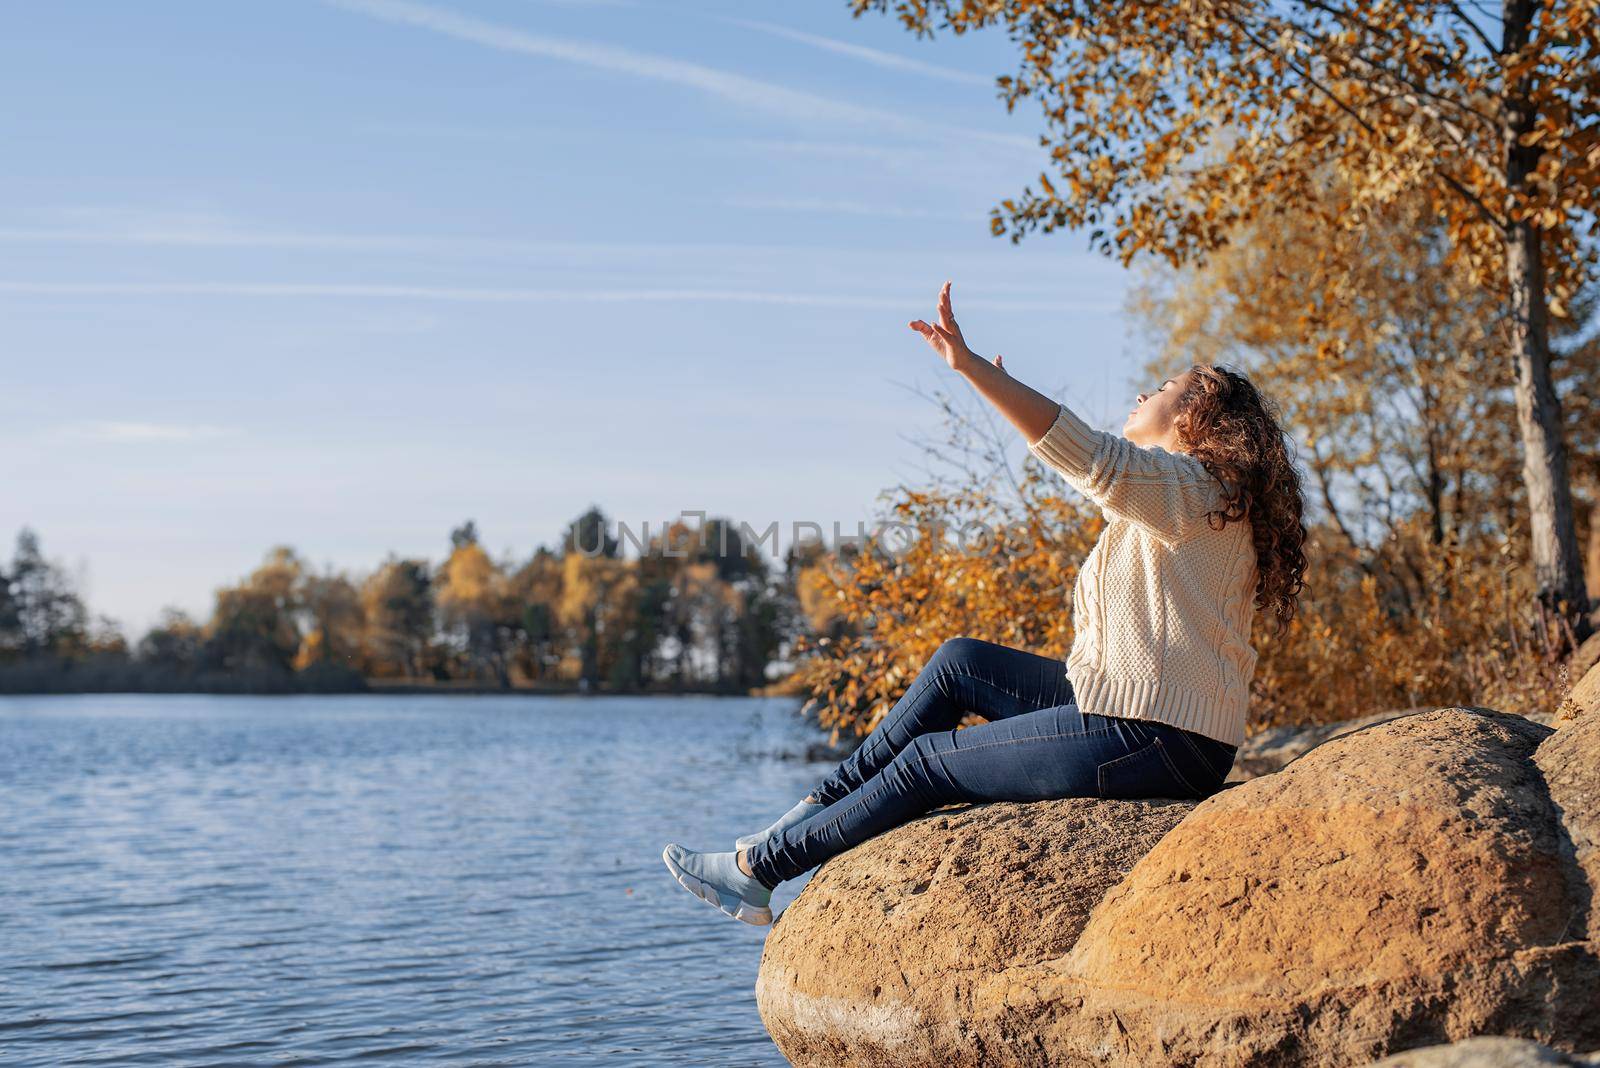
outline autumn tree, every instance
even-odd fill
[[[649,618],[654,620],[663,673],[679,688],[703,683],[718,689],[740,690],[764,684],[766,667],[780,643],[781,608],[767,564],[761,554],[761,535],[727,517],[707,517],[694,526],[681,518],[668,524],[648,541],[639,562],[641,580],[647,583]]]
[[[617,558],[620,554],[620,539],[609,534],[607,515],[597,506],[592,506],[569,524],[563,536],[562,553],[576,553],[592,557]]]
[[[317,664],[334,664],[354,670],[361,652],[364,626],[363,608],[359,591],[347,576],[331,569],[321,573],[308,569],[301,575],[296,597],[297,605],[304,618],[302,641],[294,662],[296,670],[303,670]]]
[[[577,679],[586,686],[596,686],[617,670],[616,662],[638,592],[638,577],[631,566],[621,559],[620,539],[610,535],[608,519],[600,508],[593,505],[566,527],[560,544],[560,600],[556,608],[556,622],[565,635],[569,655],[575,659]],[[632,650],[623,654],[626,659],[633,659]]]
[[[674,588],[672,579],[678,562],[646,550],[631,562],[634,584],[631,616],[620,638],[615,662],[610,672],[612,683],[624,687],[654,686],[659,683],[666,662],[665,641]]]
[[[436,604],[440,625],[459,650],[471,670],[488,672],[501,687],[510,686],[508,649],[518,625],[503,568],[491,558],[479,543],[475,524],[469,521],[451,534],[452,551],[439,570],[435,588]]]
[[[764,685],[767,681],[767,667],[780,651],[784,635],[784,605],[781,593],[764,573],[758,580],[735,586],[738,598],[732,617],[732,632],[723,638],[725,655],[722,685],[740,691]]]
[[[168,679],[182,678],[193,672],[199,660],[204,639],[203,628],[182,610],[170,606],[163,609],[156,622],[146,633],[136,646],[135,655],[137,660]]]
[[[758,543],[745,535],[745,529],[726,517],[708,517],[691,543],[691,559],[712,566],[710,580],[702,588],[709,594],[701,599],[703,634],[711,656],[713,685],[725,689],[746,689],[764,683],[764,669],[777,647],[777,606],[769,584],[769,574]]]
[[[434,617],[431,568],[425,560],[399,558],[391,554],[361,585],[360,598],[364,629],[363,646],[366,672],[377,677],[398,676],[416,678],[423,674],[426,654],[433,637]]]
[[[301,642],[296,594],[304,565],[293,549],[283,545],[270,550],[261,565],[240,585],[218,589],[212,617],[206,631],[204,658],[207,669],[246,675],[283,675],[289,673]]]
[[[828,574],[836,561],[821,540],[811,539],[792,547],[786,561],[786,573],[794,604],[793,609],[797,622],[816,644],[826,645],[844,638],[852,630],[839,594],[837,580]]]
[[[1093,246],[1128,261],[1143,252],[1178,262],[1205,257],[1242,223],[1287,212],[1309,212],[1338,225],[1360,227],[1369,212],[1413,193],[1424,195],[1449,236],[1447,254],[1504,297],[1538,598],[1541,609],[1568,620],[1579,638],[1588,632],[1587,605],[1559,407],[1551,376],[1550,315],[1561,317],[1595,267],[1594,228],[1600,161],[1600,14],[1592,0],[1504,0],[1495,10],[1443,0],[1182,0],[1172,3],[1011,0],[851,0],[852,12],[892,11],[918,36],[933,36],[936,19],[957,33],[1003,23],[1022,49],[1019,73],[997,79],[1008,111],[1025,95],[1038,97],[1049,132],[1041,139],[1058,171],[993,210],[992,231],[1016,241],[1033,229],[1088,228]],[[1330,167],[1346,179],[1331,200],[1318,176]]]
[[[47,654],[70,654],[83,645],[87,635],[87,612],[67,572],[44,556],[38,535],[28,527],[18,533],[12,562],[0,573],[0,655],[8,654],[24,659]]]
[[[720,621],[727,609],[725,585],[718,580],[716,564],[708,560],[692,558],[679,562],[673,570],[670,599],[665,611],[665,633],[669,640],[673,680],[678,688],[686,688],[701,680],[713,679],[718,669],[716,635]]]
[[[558,610],[558,619],[568,635],[577,660],[577,676],[586,686],[598,685],[612,675],[635,607],[638,590],[637,574],[627,562],[603,555],[593,557],[567,551],[562,560],[561,600]]]
[[[543,679],[554,674],[560,660],[562,637],[558,611],[562,597],[562,567],[560,555],[541,545],[525,565],[510,577],[511,596],[520,608],[521,640],[516,653],[522,673],[530,679]]]

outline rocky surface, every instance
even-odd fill
[[[1600,1052],[1589,1055],[1571,1055],[1530,1040],[1494,1036],[1471,1038],[1455,1044],[1425,1047],[1396,1054],[1373,1063],[1368,1068],[1544,1068],[1548,1066],[1587,1066],[1600,1065]]]
[[[1600,716],[1600,662],[1590,666],[1584,674],[1580,676],[1568,695],[1562,702],[1555,715],[1554,724],[1560,725],[1587,715],[1591,717]],[[1579,657],[1588,647],[1586,642],[1569,662],[1569,667],[1581,664]]]
[[[1202,802],[1078,800],[946,810],[891,831],[825,864],[769,934],[757,986],[758,1006],[778,1047],[798,1065],[1361,1065],[1391,1053],[1488,1034],[1536,1039],[1565,1051],[1600,1048],[1600,963],[1589,917],[1600,866],[1600,716],[1573,716],[1559,731],[1517,715],[1478,708],[1444,708],[1350,724],[1271,771],[1236,783]]]
[[[1600,888],[1600,711],[1588,710],[1582,720],[1570,720],[1537,748],[1533,761],[1542,773],[1549,798],[1556,812],[1563,851],[1568,862],[1572,913],[1569,930],[1571,938],[1600,940],[1600,916],[1596,915],[1595,889]],[[1600,985],[1593,992],[1592,1007],[1600,1014]],[[1591,670],[1591,676],[1600,677],[1600,666]]]
[[[1567,664],[1571,679],[1575,681],[1580,679],[1600,662],[1600,631],[1591,636],[1574,651]]]
[[[1379,723],[1429,710],[1427,706],[1384,711],[1334,723],[1311,725],[1289,725],[1266,728],[1249,737],[1240,747],[1227,781],[1245,781],[1280,770],[1293,760],[1332,738]]]
[[[1378,712],[1352,719],[1328,724],[1278,726],[1259,731],[1241,745],[1227,781],[1244,781],[1280,770],[1297,757],[1333,738],[1380,723],[1430,710],[1434,706],[1419,706],[1411,708]],[[1554,719],[1550,713],[1528,712],[1523,715],[1533,722],[1550,725]]]
[[[770,932],[757,985],[758,1004],[775,1041],[792,1062],[807,1064],[920,1064],[929,1048],[969,1048],[979,1064],[993,1039],[965,1024],[979,986],[991,980],[997,961],[1033,966],[1060,957],[1074,945],[1094,904],[1197,804],[1191,801],[1134,802],[1070,799],[1030,804],[996,804],[941,811],[879,836],[823,866]]]

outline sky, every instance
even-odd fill
[[[988,211],[1050,170],[1037,103],[1007,113],[993,78],[1015,72],[1017,50],[1002,29],[919,40],[882,13],[851,17],[848,3],[756,4],[734,0],[276,0],[257,3],[74,1],[8,6],[0,39],[0,133],[7,147],[0,197],[0,540],[28,525],[79,582],[93,612],[115,618],[136,638],[168,604],[205,619],[217,588],[246,576],[274,544],[292,544],[311,565],[365,572],[391,553],[442,559],[451,529],[472,518],[491,552],[525,557],[593,503],[635,530],[699,510],[765,526],[870,522],[885,488],[928,480],[921,440],[939,435],[942,417],[926,393],[975,397],[906,323],[929,318],[944,280],[970,346],[1113,432],[1134,405],[1143,361],[1122,312],[1127,273],[1074,232],[1032,233],[1017,244],[989,233]]]

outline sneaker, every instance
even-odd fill
[[[688,890],[726,914],[751,925],[764,926],[773,922],[770,906],[771,890],[755,878],[744,874],[738,867],[735,852],[696,852],[670,842],[663,851],[663,860],[675,879]]]
[[[736,849],[746,849],[824,810],[828,806],[823,803],[813,803],[802,800],[789,811],[762,831],[736,839]]]

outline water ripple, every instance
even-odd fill
[[[0,892],[7,904],[0,926],[8,950],[0,967],[0,1061],[7,1065],[515,1064],[782,1065],[755,1012],[753,990],[763,933],[719,916],[678,888],[659,865],[665,840],[712,849],[787,809],[824,770],[801,762],[748,756],[801,749],[808,739],[790,701],[750,699],[92,697],[0,699]],[[685,803],[709,775],[719,782],[718,808]],[[774,903],[781,907],[799,888],[788,884]]]

